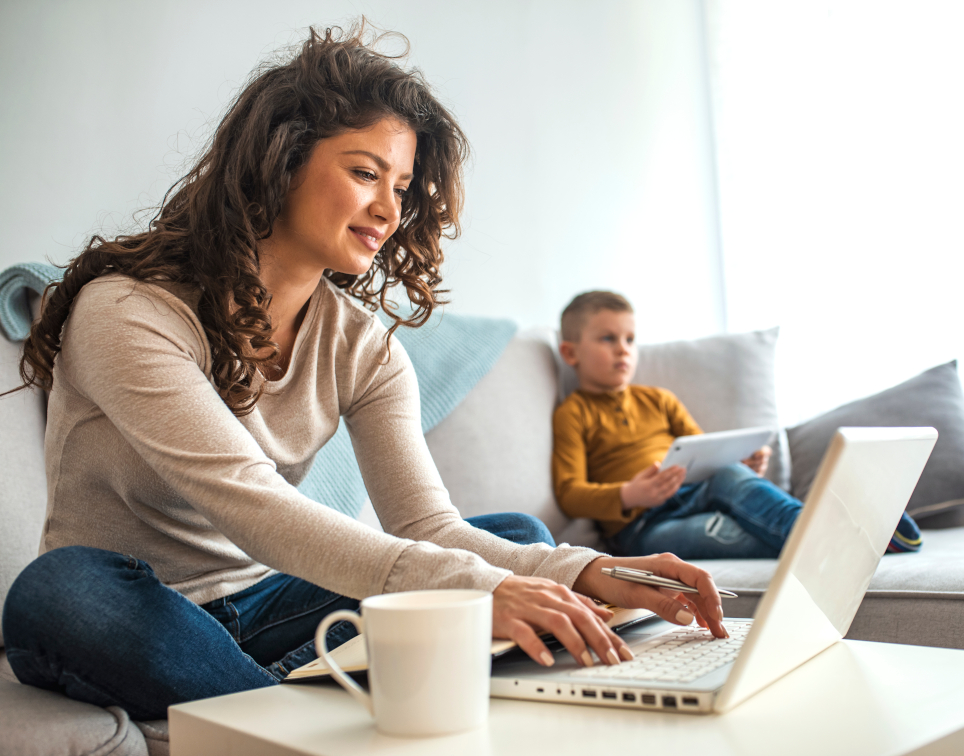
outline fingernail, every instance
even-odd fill
[[[611,647],[607,652],[607,658],[610,664],[615,665],[620,663],[620,660],[615,651]]]
[[[680,610],[676,615],[676,621],[683,625],[687,625],[691,624],[694,618],[693,614],[685,610]]]
[[[592,667],[594,664],[591,656],[588,651],[583,651],[580,658],[582,662],[585,667]]]
[[[626,662],[635,659],[635,655],[631,649],[627,646],[620,646],[620,654]]]
[[[549,651],[543,651],[540,655],[540,659],[543,665],[549,667],[554,666],[554,658]]]

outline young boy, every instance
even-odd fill
[[[617,555],[636,556],[669,551],[684,559],[777,557],[802,507],[802,503],[763,477],[772,450],[765,446],[742,463],[729,466],[702,483],[683,485],[685,470],[677,465],[664,470],[659,465],[676,437],[703,432],[681,403],[668,389],[630,384],[637,365],[633,308],[622,295],[596,290],[576,296],[562,313],[560,355],[576,372],[580,387],[554,411],[553,483],[558,503],[568,516],[594,518],[610,550]],[[887,551],[916,551],[921,547],[920,531],[905,513]]]

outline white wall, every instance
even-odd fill
[[[133,211],[156,202],[182,171],[241,82],[263,55],[297,38],[308,24],[328,25],[364,12],[380,26],[404,32],[412,42],[413,57],[463,124],[473,146],[464,237],[450,247],[443,272],[452,291],[453,311],[513,317],[524,324],[551,324],[570,296],[587,288],[614,288],[630,296],[638,306],[641,339],[660,340],[704,335],[723,330],[705,74],[698,0],[519,0],[466,3],[436,1],[178,0],[136,4],[127,0],[34,0],[0,5],[0,89],[4,96],[0,135],[0,217],[4,231],[0,267],[26,260],[67,261],[91,232],[129,227]]]

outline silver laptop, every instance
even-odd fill
[[[635,661],[582,668],[564,648],[555,651],[556,664],[548,669],[517,653],[493,661],[491,694],[497,697],[650,710],[696,713],[727,711],[844,638],[937,439],[934,428],[841,428],[835,435],[822,462],[803,509],[785,545],[775,573],[751,620],[724,620],[731,638],[718,640],[698,626],[682,627],[657,619],[645,621],[619,634],[636,653]]]

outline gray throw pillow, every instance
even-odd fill
[[[811,486],[822,458],[837,428],[842,427],[898,427],[933,426],[939,432],[939,439],[905,510],[925,527],[957,525],[956,516],[964,511],[964,398],[955,360],[931,369],[899,385],[874,395],[847,404],[788,430],[792,466],[791,491],[797,498],[804,499]]]

